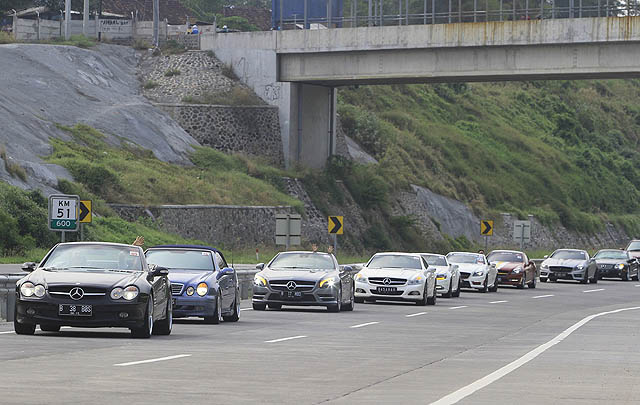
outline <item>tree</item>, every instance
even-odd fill
[[[0,15],[4,13],[12,10],[12,9],[17,11],[25,9],[31,7],[33,4],[33,0],[0,0]]]

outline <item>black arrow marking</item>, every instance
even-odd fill
[[[90,211],[85,205],[83,202],[80,202],[80,212],[79,221],[83,221],[90,212]]]
[[[485,228],[482,233],[485,234],[489,234],[491,232],[492,228],[492,227],[488,221],[483,221],[483,224]]]
[[[341,229],[342,225],[338,218],[336,217],[330,217],[330,220],[333,224],[333,228],[331,228],[330,233],[334,234],[335,233],[339,233],[337,232]]]

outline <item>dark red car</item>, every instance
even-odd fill
[[[537,274],[535,264],[529,260],[524,252],[507,250],[494,250],[487,257],[488,261],[493,265],[495,265],[498,273],[498,285],[511,285],[519,288],[523,288],[528,285],[530,289],[536,287],[536,278]]]

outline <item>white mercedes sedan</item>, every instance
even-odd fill
[[[462,288],[472,288],[484,293],[488,291],[492,292],[496,292],[498,288],[497,277],[497,271],[495,265],[490,265],[484,254],[463,252],[449,252],[446,256],[449,263],[457,264],[459,269],[462,280]]]
[[[367,301],[375,302],[376,300],[393,301],[405,301],[414,302],[419,305],[436,305],[436,282],[434,269],[429,269],[428,263],[418,254],[389,252],[389,253],[376,253],[355,277],[355,303]]]
[[[427,262],[430,267],[435,269],[437,285],[436,286],[436,291],[446,298],[455,297],[459,297],[462,281],[460,275],[459,266],[448,262],[446,256],[438,254],[426,253],[420,253],[423,259]]]

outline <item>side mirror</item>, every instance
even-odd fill
[[[155,266],[150,272],[150,275],[153,277],[164,276],[168,276],[169,272],[168,268],[159,266]]]
[[[34,271],[37,265],[37,263],[33,262],[26,262],[21,266],[22,271],[29,272],[30,272]]]
[[[218,273],[216,277],[218,279],[222,278],[222,277],[235,274],[235,270],[233,268],[227,267],[228,268],[221,269]]]
[[[542,258],[547,259],[548,257],[548,255],[544,255],[544,257]]]
[[[260,270],[264,270],[263,269],[265,265],[265,263],[260,263],[256,265],[256,269]]]

